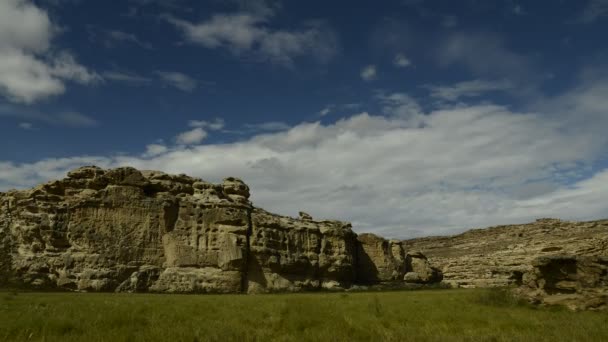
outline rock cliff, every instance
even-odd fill
[[[539,257],[532,262],[532,270],[524,274],[522,286],[515,290],[515,293],[533,303],[547,305],[563,305],[573,310],[608,310],[608,257],[587,257],[560,255],[561,256]]]
[[[533,270],[533,260],[539,257],[560,254],[580,256],[608,256],[608,220],[585,222],[572,222],[553,219],[541,219],[529,224],[501,226],[471,230],[459,235],[444,237],[429,237],[403,241],[403,246],[410,251],[420,251],[426,255],[431,265],[443,270],[444,282],[454,287],[493,287],[522,284],[524,274]]]
[[[70,171],[65,179],[46,183],[29,190],[0,193],[0,285],[85,291],[163,292],[182,293],[210,292],[217,293],[248,293],[348,288],[355,284],[370,284],[419,282],[426,283],[440,280],[440,273],[430,267],[425,258],[417,254],[408,255],[399,241],[388,241],[372,235],[355,235],[349,223],[338,221],[318,221],[303,212],[298,219],[272,214],[252,205],[248,186],[237,178],[227,178],[219,185],[184,175],[171,175],[156,171],[141,171],[128,167],[107,170],[90,166]]]

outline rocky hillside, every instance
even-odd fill
[[[395,284],[435,282],[441,279],[440,273],[430,267],[424,255],[417,253],[408,254],[400,241],[389,241],[370,234],[356,236],[348,222],[315,220],[303,212],[298,219],[272,214],[252,205],[248,186],[239,179],[227,178],[219,185],[184,175],[171,175],[156,171],[141,171],[127,167],[109,170],[91,166],[70,171],[65,179],[47,183],[29,190],[0,193],[0,281],[2,285],[86,291],[171,292],[211,292],[224,293],[290,291],[325,288],[343,289],[358,284]]]
[[[585,222],[571,222],[552,219],[540,219],[533,223],[520,225],[511,225],[471,230],[459,235],[443,237],[431,237],[408,240],[403,242],[406,249],[411,251],[418,250],[427,256],[431,264],[442,270],[445,282],[455,287],[489,287],[521,284],[523,274],[532,270],[534,258],[553,255],[594,256],[608,256],[608,220]]]

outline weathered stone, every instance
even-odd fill
[[[559,256],[541,257],[534,260],[532,264],[532,269],[523,276],[523,285],[515,291],[520,296],[535,304],[554,305],[562,305],[574,310],[595,310],[608,309],[608,257],[587,257],[560,255]]]
[[[367,284],[386,282],[402,283],[407,270],[405,252],[401,243],[363,234],[358,240],[349,223],[338,221],[318,221],[303,212],[298,219],[272,214],[251,205],[249,187],[237,178],[227,178],[219,185],[184,175],[172,175],[157,171],[141,171],[128,167],[105,170],[90,165],[69,172],[67,178],[47,183],[29,190],[0,192],[0,285],[26,286],[41,289],[50,288],[81,291],[172,292],[178,293],[211,292],[215,293],[294,291],[313,289],[347,289],[358,281]]]
[[[417,283],[433,283],[438,282],[442,280],[443,276],[440,270],[431,266],[428,260],[422,253],[418,252],[407,253],[406,260],[406,268],[408,272],[404,278],[404,281],[408,282]]]
[[[401,281],[406,271],[405,252],[400,241],[393,240],[389,241],[373,234],[361,234],[357,237],[358,279],[360,283],[367,283]]]
[[[355,281],[355,273],[354,254],[356,247],[355,241],[356,235],[352,232],[350,224],[338,221],[326,221],[298,220],[288,217],[274,215],[260,209],[254,209],[252,217],[252,231],[250,239],[250,249],[248,275],[248,292],[289,291],[297,291],[302,289],[339,288],[349,287]]]
[[[423,252],[431,265],[442,270],[445,283],[455,287],[495,287],[521,285],[523,274],[532,269],[532,261],[537,257],[556,254],[556,253],[581,256],[599,256],[608,254],[608,220],[584,222],[572,222],[553,219],[540,219],[533,223],[520,225],[499,226],[483,229],[474,229],[458,235],[446,237],[431,237],[408,240],[404,241],[404,247],[408,250],[417,250]]]

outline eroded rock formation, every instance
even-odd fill
[[[416,257],[408,257],[401,243],[369,235],[356,236],[349,223],[338,221],[319,221],[302,212],[299,219],[271,214],[250,204],[248,186],[239,179],[227,178],[219,185],[184,175],[171,175],[156,171],[140,171],[129,167],[107,170],[91,166],[70,171],[65,179],[44,184],[29,190],[0,193],[0,283],[26,287],[90,291],[254,293],[258,292],[293,291],[324,288],[331,289],[347,288],[356,283],[373,284],[389,282],[403,284],[407,272],[421,274],[416,281],[429,282],[437,280],[428,264],[413,261]]]
[[[407,250],[418,250],[425,254],[430,264],[442,270],[444,277],[444,282],[454,287],[495,287],[522,284],[524,274],[533,270],[533,260],[539,257],[560,254],[583,256],[608,256],[608,220],[585,222],[572,222],[553,219],[540,219],[533,223],[520,225],[501,226],[471,230],[459,235],[444,237],[432,237],[407,240],[402,243]]]
[[[582,257],[561,255],[548,257],[539,257],[532,262],[532,269],[523,275],[523,285],[516,290],[517,294],[535,304],[552,305],[562,305],[574,310],[597,310],[608,309],[608,257]]]

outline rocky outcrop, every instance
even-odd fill
[[[426,256],[419,252],[410,252],[406,258],[406,268],[407,272],[404,277],[404,281],[411,283],[433,283],[442,281],[443,277],[441,270],[431,266],[431,265]]]
[[[562,305],[574,310],[608,310],[608,257],[582,257],[559,255],[561,256],[543,257],[535,259],[532,264],[532,269],[523,276],[523,285],[514,291],[520,296],[535,304],[550,305]]]
[[[532,261],[538,257],[559,254],[582,256],[608,256],[608,220],[585,222],[572,222],[553,219],[540,219],[533,223],[520,225],[499,226],[483,229],[470,230],[462,234],[446,237],[432,237],[407,240],[402,243],[407,250],[418,250],[425,254],[431,265],[443,270],[444,282],[454,287],[496,287],[522,284],[524,274],[532,270],[533,266]]]
[[[47,183],[29,190],[0,193],[0,281],[5,285],[85,291],[108,291],[189,293],[202,292],[225,293],[247,293],[349,288],[356,283],[375,284],[389,281],[405,284],[403,276],[419,264],[410,262],[401,243],[364,235],[357,237],[349,223],[338,221],[319,221],[302,212],[299,219],[272,214],[251,205],[248,185],[236,178],[227,178],[219,185],[184,175],[171,175],[156,171],[140,171],[128,167],[106,170],[91,166],[70,171],[65,179]],[[436,278],[421,277],[419,281],[428,282]]]
[[[357,257],[357,266],[358,283],[363,284],[370,284],[378,283],[382,284],[403,282],[420,284],[435,283],[442,280],[442,275],[439,270],[431,266],[426,257],[421,252],[406,252],[401,241],[397,240],[392,240],[388,241],[373,234],[362,234],[357,237],[358,242]]]
[[[402,280],[406,272],[405,251],[400,241],[392,240],[388,241],[380,237],[373,234],[362,234],[357,237],[358,242],[357,249],[357,256],[359,268],[358,271],[358,279],[360,283],[366,283],[389,282]]]
[[[257,208],[252,212],[252,228],[250,240],[248,271],[248,292],[293,291],[308,289],[325,288],[329,289],[350,287],[354,281],[356,269],[354,254],[356,247],[356,235],[352,232],[350,223],[335,221],[315,221],[308,217],[302,220],[272,214]]]

